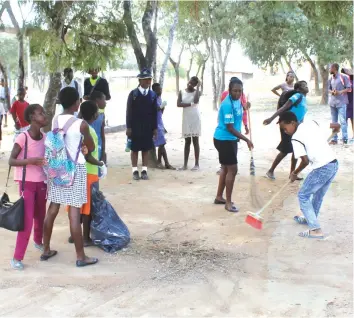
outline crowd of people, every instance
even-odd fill
[[[90,77],[85,80],[83,94],[79,85],[73,78],[73,69],[66,68],[63,74],[64,78],[58,98],[58,103],[50,132],[46,136],[41,129],[49,124],[44,109],[38,104],[29,104],[25,101],[26,89],[20,88],[10,111],[15,123],[16,132],[9,164],[15,168],[15,179],[19,184],[20,193],[24,193],[25,209],[25,229],[18,233],[14,255],[11,264],[14,269],[23,269],[23,261],[33,226],[35,247],[42,252],[40,259],[44,261],[58,254],[50,245],[54,222],[62,205],[68,212],[70,227],[69,243],[74,243],[76,252],[76,266],[81,267],[96,264],[99,259],[86,256],[83,248],[93,245],[90,235],[91,213],[91,192],[93,187],[99,188],[99,180],[107,174],[106,162],[105,115],[106,100],[111,99],[108,81],[99,76],[99,70],[89,70]],[[274,170],[287,154],[292,154],[289,182],[300,181],[299,174],[311,163],[312,168],[302,185],[298,195],[303,216],[295,216],[294,220],[300,224],[308,224],[309,230],[298,233],[301,237],[314,238],[324,238],[318,219],[320,208],[325,195],[338,170],[338,163],[327,141],[322,139],[317,122],[306,120],[308,86],[305,81],[295,82],[294,72],[289,72],[284,83],[271,90],[279,97],[277,112],[263,122],[267,126],[278,117],[281,141],[278,147],[279,153],[266,175],[271,181],[275,179]],[[163,115],[166,103],[162,98],[162,86],[158,83],[153,84],[150,69],[143,69],[138,76],[138,87],[130,92],[127,100],[126,123],[127,148],[131,153],[132,176],[134,180],[148,180],[148,161],[149,151],[158,149],[157,168],[175,170],[168,160]],[[219,180],[214,204],[224,205],[226,211],[234,213],[240,211],[231,199],[238,168],[238,143],[243,140],[251,151],[254,146],[251,139],[247,138],[249,127],[247,114],[251,106],[243,89],[243,83],[237,76],[230,79],[228,90],[222,94],[213,141],[219,157]],[[193,143],[195,160],[192,172],[200,169],[199,161],[201,128],[201,118],[199,109],[200,91],[200,80],[193,76],[188,82],[187,87],[178,93],[177,107],[183,108],[182,127],[182,136],[185,140],[183,170],[188,169],[190,148]],[[328,85],[332,118],[333,123],[340,122],[344,145],[348,142],[346,123],[348,118],[353,122],[352,71],[344,68],[340,74],[338,64],[333,64]],[[65,136],[65,153],[63,158],[55,148],[61,133]],[[0,89],[0,107],[4,107],[5,92]],[[142,167],[139,174],[138,165],[139,151],[142,155]],[[60,164],[66,169],[63,174],[58,173]],[[331,143],[335,144],[339,141],[335,136]],[[46,200],[51,204],[46,212]],[[242,132],[242,123],[245,128],[245,136]],[[51,166],[52,159],[57,164]]]

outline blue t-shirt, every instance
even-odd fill
[[[292,112],[296,115],[298,121],[301,122],[302,122],[307,112],[307,106],[306,97],[300,93],[297,93],[292,96],[288,99],[292,102],[293,105],[299,98],[303,97],[302,98],[299,104],[291,107],[290,110]]]
[[[216,129],[214,134],[214,138],[218,140],[237,140],[238,138],[229,132],[227,128],[227,124],[233,124],[235,130],[240,132],[242,124],[243,108],[241,104],[241,100],[232,100],[230,95],[225,98],[220,107],[218,115],[218,125]]]

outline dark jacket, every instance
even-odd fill
[[[109,87],[109,85],[106,79],[100,77],[94,89],[95,91],[99,91],[105,94],[106,98],[106,100],[110,100],[111,98]],[[90,79],[91,78],[86,78],[84,82],[84,96],[88,96],[91,94],[93,87],[91,84]]]

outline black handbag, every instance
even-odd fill
[[[23,195],[24,191],[24,186],[26,178],[26,166],[23,167],[22,183],[21,190],[21,195],[20,199],[13,203],[11,203],[7,192],[9,178],[10,176],[11,166],[9,166],[8,174],[7,179],[5,191],[0,200],[0,227],[4,228],[11,231],[24,231],[24,199]],[[25,132],[25,140],[24,159],[27,159],[27,148],[28,144],[27,135]]]

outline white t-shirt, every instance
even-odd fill
[[[326,165],[327,164],[336,159],[335,155],[332,150],[322,132],[318,124],[314,121],[308,121],[299,125],[295,133],[292,137],[292,142],[294,154],[295,158],[297,159],[303,156],[307,156],[311,164],[311,169],[316,169]]]
[[[82,121],[81,119],[77,119],[71,126],[68,130],[65,139],[66,146],[69,153],[72,159],[75,160],[78,150],[82,136],[81,133],[81,125]],[[71,116],[73,115],[59,115],[58,118],[58,124],[59,128],[63,128],[68,120],[73,117]],[[86,162],[84,156],[81,151],[81,149],[80,149],[77,163],[81,164],[85,164]],[[52,126],[53,125],[54,125],[55,118],[53,118]]]

